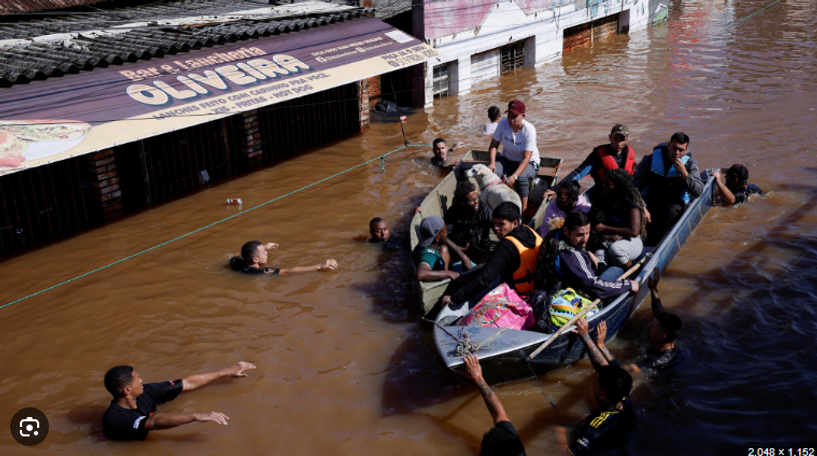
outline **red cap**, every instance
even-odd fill
[[[507,113],[508,112],[510,112],[515,114],[516,115],[524,114],[526,109],[526,108],[525,104],[520,101],[516,100],[509,102]]]

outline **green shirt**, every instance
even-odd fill
[[[412,253],[412,260],[419,269],[419,264],[426,263],[430,267],[432,271],[442,271],[446,270],[443,258],[437,249],[436,250],[426,247],[417,246]]]

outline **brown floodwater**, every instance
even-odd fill
[[[3,418],[0,454],[209,454],[474,454],[491,420],[476,389],[452,375],[437,362],[428,326],[420,321],[409,280],[408,251],[385,251],[359,240],[372,216],[386,217],[396,235],[405,236],[409,212],[442,177],[421,163],[431,150],[414,147],[389,156],[384,174],[378,162],[0,311],[0,406]],[[667,24],[604,41],[554,63],[476,85],[469,95],[436,100],[434,107],[410,115],[406,132],[417,145],[442,135],[481,149],[489,142],[478,134],[487,108],[519,97],[529,108],[527,119],[537,125],[541,155],[564,157],[568,170],[605,139],[613,123],[627,123],[638,157],[677,130],[691,135],[690,151],[703,168],[745,163],[767,196],[737,207],[713,209],[673,262],[662,282],[663,303],[685,320],[682,342],[690,363],[675,375],[659,378],[637,376],[633,396],[641,422],[634,454],[737,454],[748,439],[815,440],[817,364],[813,341],[817,331],[817,180],[813,137],[817,120],[817,42],[813,1],[788,0],[748,19],[737,22],[771,2],[750,0],[733,2],[675,2]],[[368,131],[294,159],[0,263],[1,305],[234,214],[239,208],[222,204],[229,197],[242,198],[247,209],[400,146],[399,125],[376,122]],[[222,411],[232,419],[227,427],[204,422],[152,433],[146,442],[109,442],[102,437],[100,418],[110,399],[101,382],[107,368],[131,363],[146,381],[160,381],[224,367],[242,359],[258,364],[246,379],[225,379],[162,406],[159,411],[175,413]],[[572,427],[593,408],[591,366],[585,361],[540,379],[559,407],[553,411],[533,380],[498,387],[498,393],[530,454],[558,454],[556,427]],[[277,278],[242,276],[226,269],[227,258],[250,239],[280,243],[270,262],[279,267],[313,264],[330,257],[340,262],[338,271]],[[22,407],[37,407],[49,416],[51,429],[46,441],[33,449],[17,445],[4,424]],[[645,347],[649,305],[640,308],[610,347],[621,360],[633,360]]]

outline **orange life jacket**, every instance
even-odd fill
[[[514,244],[519,253],[520,259],[520,266],[513,274],[513,281],[512,285],[517,292],[523,293],[528,292],[534,289],[534,280],[536,272],[540,246],[543,241],[542,237],[531,228],[526,226],[535,235],[535,247],[531,248],[525,247],[519,240],[514,237],[509,235],[504,238]]]
[[[606,144],[596,148],[596,151],[600,156],[602,167],[597,170],[597,177],[603,182],[606,172],[619,168],[614,155],[609,150]],[[632,176],[635,174],[635,157],[634,150],[628,144],[625,151],[626,157],[624,169]]]

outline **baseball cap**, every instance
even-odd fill
[[[430,216],[425,218],[424,218],[420,225],[419,234],[420,239],[419,240],[418,245],[422,247],[428,247],[433,242],[434,238],[444,227],[444,222],[442,218],[438,216]]]
[[[513,114],[517,115],[524,114],[526,110],[525,104],[518,100],[514,100],[509,103],[507,112],[515,113]]]
[[[610,134],[612,135],[616,134],[620,134],[624,136],[625,138],[629,136],[629,130],[627,126],[623,124],[616,124],[612,129]]]
[[[744,165],[740,164],[734,164],[729,169],[726,174],[728,176],[732,176],[736,178],[740,181],[744,181],[748,180],[749,176],[748,169]]]

